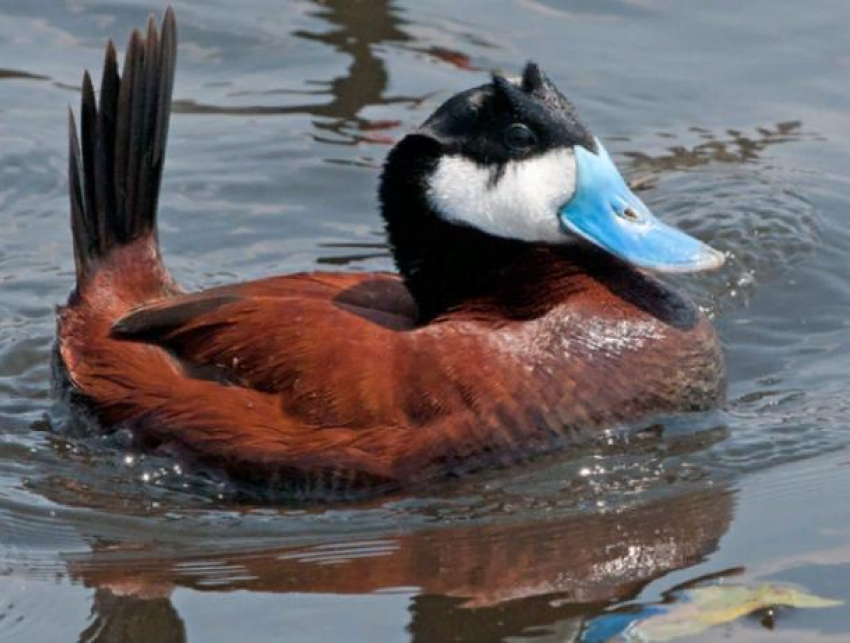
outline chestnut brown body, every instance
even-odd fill
[[[653,414],[710,407],[722,393],[723,362],[712,326],[691,303],[665,285],[601,253],[579,246],[560,248],[529,244],[513,250],[509,261],[443,309],[425,316],[402,278],[388,273],[315,273],[284,276],[183,294],[162,264],[156,240],[155,211],[167,125],[170,85],[159,77],[173,71],[173,17],[168,14],[161,40],[152,26],[146,39],[134,34],[120,83],[112,49],[108,55],[99,108],[88,80],[84,84],[81,158],[72,134],[71,178],[78,287],[58,316],[58,351],[71,387],[105,429],[125,425],[147,446],[166,446],[244,479],[303,483],[332,489],[371,484],[397,485],[488,463],[502,463],[567,442],[576,430],[599,428]],[[102,170],[132,159],[135,153],[143,159],[124,176]],[[128,76],[136,83],[135,93],[125,96]],[[99,140],[118,141],[103,153]],[[135,122],[129,115],[138,103],[141,115]]]
[[[420,327],[415,322],[415,304],[395,275],[314,273],[273,278],[178,296],[158,265],[145,266],[155,255],[146,241],[117,251],[60,314],[59,330],[61,354],[74,387],[85,396],[103,426],[127,424],[149,444],[167,443],[244,477],[322,473],[329,484],[340,475],[343,486],[364,474],[374,481],[409,482],[435,472],[456,469],[479,459],[501,461],[553,446],[576,430],[605,426],[655,413],[703,408],[716,401],[722,382],[722,367],[712,327],[694,308],[659,283],[618,266],[597,273],[581,270],[551,251],[539,249],[540,272],[534,293],[501,291]],[[148,327],[126,323],[149,312],[162,315]]]

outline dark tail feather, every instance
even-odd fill
[[[173,11],[168,8],[159,34],[151,17],[145,37],[135,30],[131,35],[125,56],[123,74],[119,77],[115,48],[111,41],[107,45],[99,102],[96,102],[94,89],[88,71],[83,78],[79,139],[72,112],[70,118],[69,182],[73,244],[78,285],[83,282],[97,260],[106,257],[111,250],[147,235],[156,235],[156,213],[168,132],[176,57],[176,26]]]

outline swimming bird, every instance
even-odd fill
[[[74,407],[106,431],[127,428],[141,448],[162,449],[247,482],[311,490],[394,488],[481,467],[504,464],[569,444],[576,434],[665,413],[711,408],[723,394],[723,357],[711,323],[685,296],[651,275],[652,271],[692,271],[719,267],[723,254],[660,221],[628,187],[604,148],[541,68],[530,62],[516,80],[496,74],[487,83],[455,95],[390,150],[379,182],[380,210],[398,273],[309,272],[185,292],[166,268],[158,246],[156,216],[168,132],[177,43],[175,16],[169,7],[159,31],[152,17],[145,34],[132,32],[120,74],[114,45],[108,43],[98,100],[88,72],[83,77],[79,135],[71,111],[69,177],[76,287],[58,313],[57,366]]]

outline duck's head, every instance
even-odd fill
[[[637,267],[668,272],[686,272],[715,268],[723,264],[723,255],[700,241],[658,220],[628,186],[603,146],[579,118],[574,107],[534,63],[529,63],[518,81],[495,75],[491,83],[457,94],[444,103],[420,128],[406,137],[390,152],[382,179],[380,195],[389,236],[399,268],[417,299],[428,298],[435,287],[450,288],[449,280],[464,281],[499,268],[510,255],[523,245],[568,245],[580,238]],[[436,279],[445,283],[428,285],[422,281]]]

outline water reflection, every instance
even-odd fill
[[[399,120],[371,120],[360,115],[366,107],[403,103],[414,105],[428,98],[430,94],[415,96],[387,96],[389,77],[385,61],[376,53],[381,45],[391,44],[415,51],[462,69],[475,69],[467,55],[455,50],[437,46],[421,47],[404,29],[406,24],[394,2],[389,0],[316,0],[317,10],[312,14],[330,23],[332,30],[319,32],[300,30],[292,34],[298,38],[323,43],[352,59],[347,73],[330,81],[314,80],[309,82],[321,88],[309,94],[330,98],[330,102],[280,106],[254,105],[232,107],[204,104],[191,100],[176,101],[174,107],[176,112],[251,115],[306,114],[323,118],[312,124],[327,135],[313,135],[320,142],[355,145],[361,142],[392,144],[394,138],[384,133],[401,125]],[[296,94],[305,93],[284,89],[274,89],[261,92],[239,92],[236,96]]]
[[[635,172],[631,184],[636,189],[648,189],[654,186],[658,177],[668,172],[686,170],[715,163],[746,163],[758,160],[761,152],[765,149],[776,144],[799,140],[807,135],[802,129],[802,123],[798,121],[779,122],[774,127],[758,127],[753,135],[748,135],[738,130],[730,129],[721,137],[704,128],[696,127],[689,128],[691,132],[695,133],[704,141],[691,147],[679,146],[670,147],[667,153],[655,156],[636,151],[626,152],[622,154],[631,160]]]
[[[151,554],[106,544],[87,556],[68,560],[69,573],[87,586],[96,588],[93,606],[94,622],[81,636],[80,641],[135,640],[185,641],[185,626],[169,599],[174,588],[221,592],[241,591],[286,593],[361,594],[401,587],[419,588],[410,605],[412,641],[493,641],[526,633],[531,627],[538,631],[578,632],[583,616],[597,613],[612,601],[633,599],[646,583],[668,572],[697,563],[714,550],[732,519],[732,494],[718,489],[661,499],[624,510],[522,523],[478,525],[363,540],[273,549],[259,552],[175,555],[153,558]]]
[[[318,265],[345,266],[372,259],[392,259],[388,243],[384,241],[371,243],[365,242],[332,242],[316,244],[321,249],[333,249],[334,254],[323,254],[317,257],[316,261]],[[343,254],[336,254],[340,250],[346,250],[350,251]]]
[[[0,80],[7,79],[45,80],[48,80],[48,77],[23,71],[8,69],[4,69],[0,68]]]
[[[97,589],[94,595],[92,608],[93,618],[91,623],[79,636],[78,643],[111,643],[119,641],[130,641],[166,643],[181,643],[187,640],[185,625],[170,600],[166,598],[127,596],[117,595],[106,589]]]

